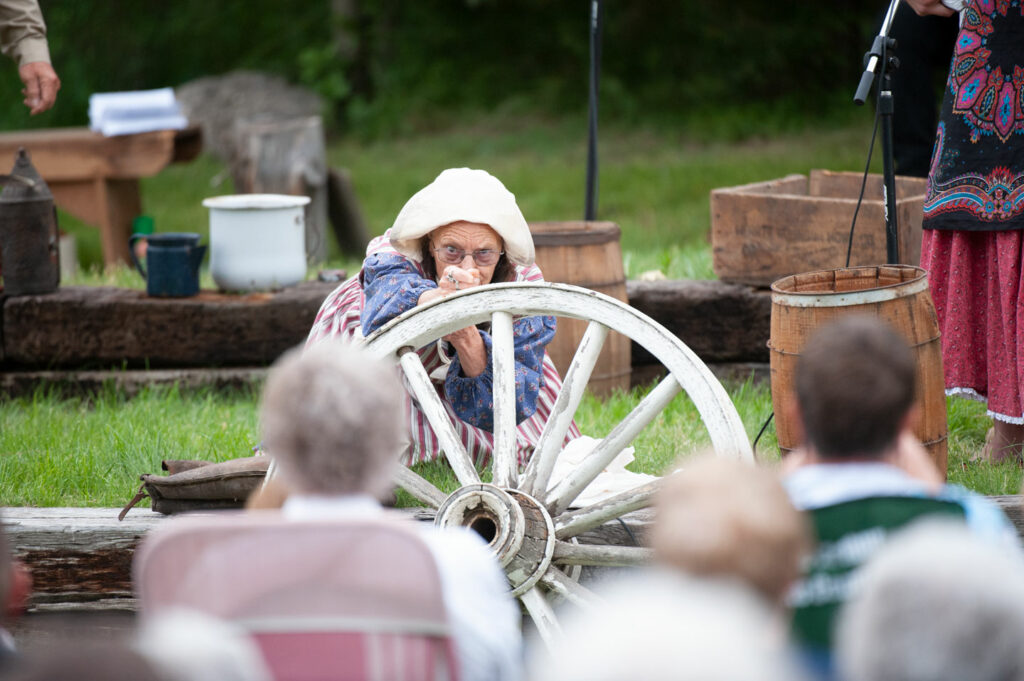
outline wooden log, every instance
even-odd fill
[[[140,538],[164,517],[146,509],[134,510],[121,524],[117,520],[117,509],[73,508],[3,508],[0,513],[14,556],[28,565],[32,572],[34,592],[30,602],[32,606],[59,603],[79,604],[100,602],[107,607],[132,607],[133,591],[131,579],[131,564],[135,548]]]
[[[4,367],[30,368],[121,366],[158,368],[208,366],[248,366],[269,364],[286,350],[304,341],[321,303],[336,283],[306,282],[276,293],[255,293],[239,296],[204,291],[192,298],[150,298],[142,291],[104,287],[66,287],[46,296],[28,296],[6,299],[3,308]]]
[[[319,116],[285,120],[241,120],[235,130],[237,157],[232,160],[231,167],[236,190],[240,193],[272,193],[309,196],[311,201],[306,208],[305,222],[307,259],[313,264],[323,263],[327,257],[327,221],[328,199],[326,150],[322,122]]]
[[[32,610],[115,609],[134,609],[130,568],[136,545],[144,534],[166,517],[146,509],[133,509],[120,524],[116,519],[119,509],[0,507],[0,515],[15,557],[26,562],[32,570],[35,591],[30,601]],[[642,509],[583,533],[576,538],[584,545],[620,547],[645,547],[654,518],[653,509]],[[1005,512],[1020,536],[1024,539],[1024,510],[1018,495],[988,497]],[[434,512],[431,508],[403,509],[411,518],[424,522],[433,522]]]
[[[209,291],[190,299],[150,299],[139,291],[104,288],[66,287],[53,294],[6,299],[0,330],[0,361],[13,368],[76,368],[117,365],[140,366],[169,367],[233,366],[268,363],[283,349],[303,341],[317,310],[336,283],[308,282],[275,294],[224,297]],[[660,322],[690,346],[706,363],[768,362],[767,341],[770,331],[770,294],[756,289],[714,281],[630,282],[627,286],[631,305]],[[635,343],[632,352],[634,372],[640,380],[655,377],[662,365]],[[265,352],[253,347],[261,344],[274,350]]]
[[[767,362],[769,358],[767,344],[770,334],[771,305],[770,292],[745,286],[713,281],[627,281],[627,289],[630,305],[658,321],[690,347],[704,362]],[[632,347],[633,366],[655,365],[656,360],[635,342]]]
[[[65,397],[79,397],[97,394],[107,386],[112,386],[119,392],[129,397],[134,396],[144,388],[156,386],[174,386],[183,391],[210,389],[217,391],[235,390],[258,385],[264,380],[267,372],[267,367],[241,367],[235,368],[158,369],[146,370],[46,371],[6,371],[0,374],[0,395],[10,398],[29,396],[41,387]]]
[[[104,610],[132,610],[135,606],[131,582],[131,563],[137,543],[148,531],[167,517],[147,509],[136,508],[130,511],[123,522],[117,522],[118,508],[52,508],[0,507],[0,516],[14,555],[29,566],[33,573],[34,592],[29,602],[33,611],[63,611],[81,609]],[[616,521],[579,535],[580,542],[602,546],[636,546],[636,541],[643,542],[652,516],[648,509],[630,514],[624,518],[625,525]],[[403,509],[411,518],[424,522],[433,522],[434,512],[431,508]]]

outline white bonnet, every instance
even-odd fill
[[[466,168],[453,168],[442,171],[435,180],[412,196],[402,208],[391,229],[390,236],[391,245],[405,256],[418,262],[422,259],[421,239],[437,228],[458,221],[487,224],[504,239],[504,252],[513,263],[527,267],[534,263],[535,256],[533,240],[527,223],[516,203],[514,195],[496,178],[485,171]]]

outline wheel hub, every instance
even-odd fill
[[[468,527],[476,532],[487,541],[492,551],[504,568],[514,596],[518,596],[532,588],[541,578],[550,566],[555,544],[554,527],[549,513],[537,500],[521,491],[514,489],[503,489],[490,484],[479,483],[464,486],[449,496],[440,507],[434,522],[439,527]]]

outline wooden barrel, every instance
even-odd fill
[[[553,221],[529,223],[536,249],[536,261],[546,281],[571,284],[591,289],[628,303],[620,244],[620,229],[615,223],[595,221]],[[608,336],[591,377],[589,388],[597,396],[606,396],[617,389],[626,390],[630,388],[631,366],[631,343],[628,337],[612,332]],[[564,317],[558,319],[558,330],[547,350],[559,371],[564,376],[586,329],[587,322]]]
[[[895,265],[888,266],[847,268],[798,274],[779,279],[772,284],[771,330],[769,343],[772,398],[779,446],[785,453],[798,445],[796,429],[787,416],[787,403],[793,398],[795,365],[806,341],[817,327],[848,314],[869,314],[884,320],[903,336],[914,353],[917,367],[916,396],[922,408],[922,417],[915,433],[944,475],[947,463],[947,424],[940,336],[936,314],[929,292],[926,271],[918,267]]]

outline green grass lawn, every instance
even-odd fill
[[[199,459],[217,461],[249,455],[258,438],[257,413],[258,396],[254,390],[220,394],[208,392],[186,394],[170,389],[150,389],[129,400],[111,389],[91,400],[65,399],[43,394],[6,402],[0,409],[0,505],[77,506],[120,506],[133,496],[141,473],[160,473],[161,459]],[[971,463],[968,456],[980,447],[987,424],[983,406],[959,399],[950,403],[951,426],[949,464],[949,479],[986,494],[1015,494],[1021,487],[1021,471],[1013,462],[994,466]],[[685,396],[678,396],[635,441],[637,471],[660,475],[680,457],[707,450],[709,439],[693,405]],[[576,416],[583,433],[599,438],[604,435],[638,404],[643,388],[617,395],[603,402],[588,396]],[[768,386],[746,383],[726,385],[749,435],[753,440],[772,408]],[[457,484],[445,465],[427,464],[416,469],[444,490],[453,490]],[[774,429],[770,425],[758,446],[758,459],[770,464],[778,459]]]
[[[600,195],[598,218],[617,222],[622,230],[621,244],[627,276],[633,278],[648,270],[661,270],[670,278],[713,278],[709,242],[709,190],[779,177],[821,167],[836,170],[861,170],[871,132],[868,117],[854,125],[813,127],[764,139],[753,137],[740,142],[700,141],[682,132],[604,128],[600,148]],[[372,233],[379,234],[389,227],[405,201],[446,167],[463,166],[487,169],[513,190],[527,220],[574,220],[583,217],[586,131],[582,120],[544,121],[495,117],[428,134],[367,142],[354,139],[336,140],[328,148],[330,165],[348,168]],[[141,182],[144,210],[154,218],[157,231],[208,232],[208,216],[200,201],[205,197],[233,192],[221,163],[205,155],[190,163],[175,165]],[[98,231],[61,213],[60,225],[76,235],[86,272],[93,272],[75,283],[143,286],[141,277],[128,272],[102,273]],[[356,267],[363,254],[343,254],[332,244],[332,258],[339,266]]]
[[[140,472],[158,473],[161,458],[222,460],[247,455],[257,440],[256,396],[253,392],[181,394],[172,390],[148,390],[130,400],[112,390],[91,400],[63,400],[50,395],[0,402],[0,505],[121,505],[134,494]],[[629,278],[657,268],[671,278],[713,278],[708,240],[710,190],[823,167],[834,170],[860,170],[870,135],[868,117],[844,126],[808,126],[800,132],[734,142],[702,141],[680,131],[602,129],[599,217],[621,224],[624,263]],[[582,216],[585,150],[583,120],[544,121],[491,117],[429,134],[375,141],[341,140],[329,144],[330,164],[349,169],[372,232],[383,233],[407,198],[448,166],[486,168],[506,182],[529,220],[572,220]],[[233,191],[220,163],[205,155],[190,164],[172,166],[141,183],[145,210],[154,217],[158,231],[192,231],[207,235],[207,215],[201,199]],[[968,463],[969,455],[980,447],[987,424],[982,405],[959,400],[950,404],[950,479],[987,494],[1017,493],[1022,474],[1014,464],[990,466]],[[707,437],[691,404],[679,396],[636,441],[638,471],[660,473],[678,457],[707,447]],[[61,225],[78,237],[86,272],[72,283],[143,287],[141,277],[126,268],[104,272],[97,231],[61,214]],[[600,438],[640,400],[635,392],[602,402],[589,397],[577,415],[585,433]],[[767,386],[743,384],[727,386],[752,439],[772,409]],[[758,447],[765,460],[777,459],[774,431],[770,426]],[[433,465],[422,471],[442,487],[455,483],[443,466]],[[355,270],[362,255],[335,252],[332,264]],[[202,285],[213,286],[206,273]]]

